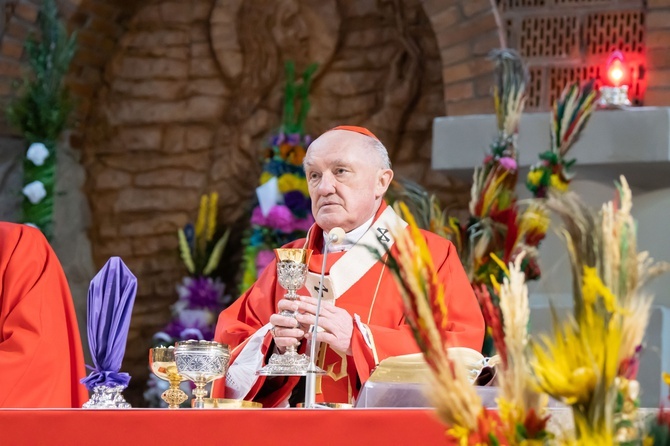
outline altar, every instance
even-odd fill
[[[60,445],[148,445],[165,443],[173,445],[283,445],[306,444],[309,438],[319,445],[421,445],[446,444],[445,429],[432,409],[351,409],[347,410],[307,409],[185,410],[149,409],[103,410],[65,409],[59,410],[23,409],[1,409],[0,414],[0,444],[5,446]]]

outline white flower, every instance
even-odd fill
[[[33,162],[36,166],[42,166],[45,160],[49,155],[49,151],[43,143],[38,142],[30,145],[27,151],[26,156],[29,160]]]
[[[47,194],[44,184],[41,181],[37,180],[26,185],[22,190],[23,193],[28,199],[32,204],[36,204],[40,202]]]
[[[207,325],[213,323],[213,316],[210,311],[201,309],[195,310],[183,310],[179,313],[178,317],[180,322],[185,326],[190,327],[199,327]]]

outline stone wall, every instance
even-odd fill
[[[418,0],[378,7],[376,2],[349,2],[338,8],[336,1],[249,1],[241,2],[203,0],[187,2],[156,2],[142,7],[131,18],[105,68],[101,85],[81,135],[93,223],[90,233],[95,263],[99,265],[111,255],[120,255],[140,279],[126,357],[132,376],[146,376],[146,352],[152,335],[169,319],[169,306],[176,298],[174,287],[185,271],[177,254],[175,229],[194,219],[201,194],[214,189],[220,194],[220,224],[242,228],[248,220],[248,212],[260,172],[260,157],[267,137],[280,123],[285,60],[294,60],[300,73],[312,60],[320,63],[313,84],[307,128],[316,135],[340,122],[367,126],[387,144],[398,174],[440,186],[446,198],[461,197],[466,185],[453,186],[445,177],[430,173],[430,138],[432,118],[445,114],[439,53],[430,24]]]

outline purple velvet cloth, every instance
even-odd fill
[[[126,373],[119,373],[124,355],[132,310],[137,290],[137,280],[119,257],[111,257],[90,283],[88,294],[87,329],[89,345],[92,356],[94,367],[86,366],[93,371],[81,381],[90,390],[97,386],[103,385],[111,387],[120,385],[126,387],[131,377]]]

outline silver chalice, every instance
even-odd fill
[[[312,253],[312,249],[298,249],[280,248],[274,250],[277,261],[277,275],[280,286],[288,291],[283,297],[288,300],[297,300],[299,297],[296,291],[303,287],[306,280],[309,262]],[[297,353],[297,345],[290,345],[283,354],[273,354],[265,367],[258,370],[256,375],[269,376],[306,376],[310,362],[308,356]],[[283,310],[279,315],[296,318],[296,311]]]
[[[197,408],[205,408],[204,399],[207,395],[206,384],[224,376],[227,370],[228,363],[230,358],[230,353],[227,345],[211,341],[200,341],[191,340],[176,342],[174,352],[177,370],[179,374],[194,382],[196,387],[193,392],[195,397],[192,403],[192,407]]]

